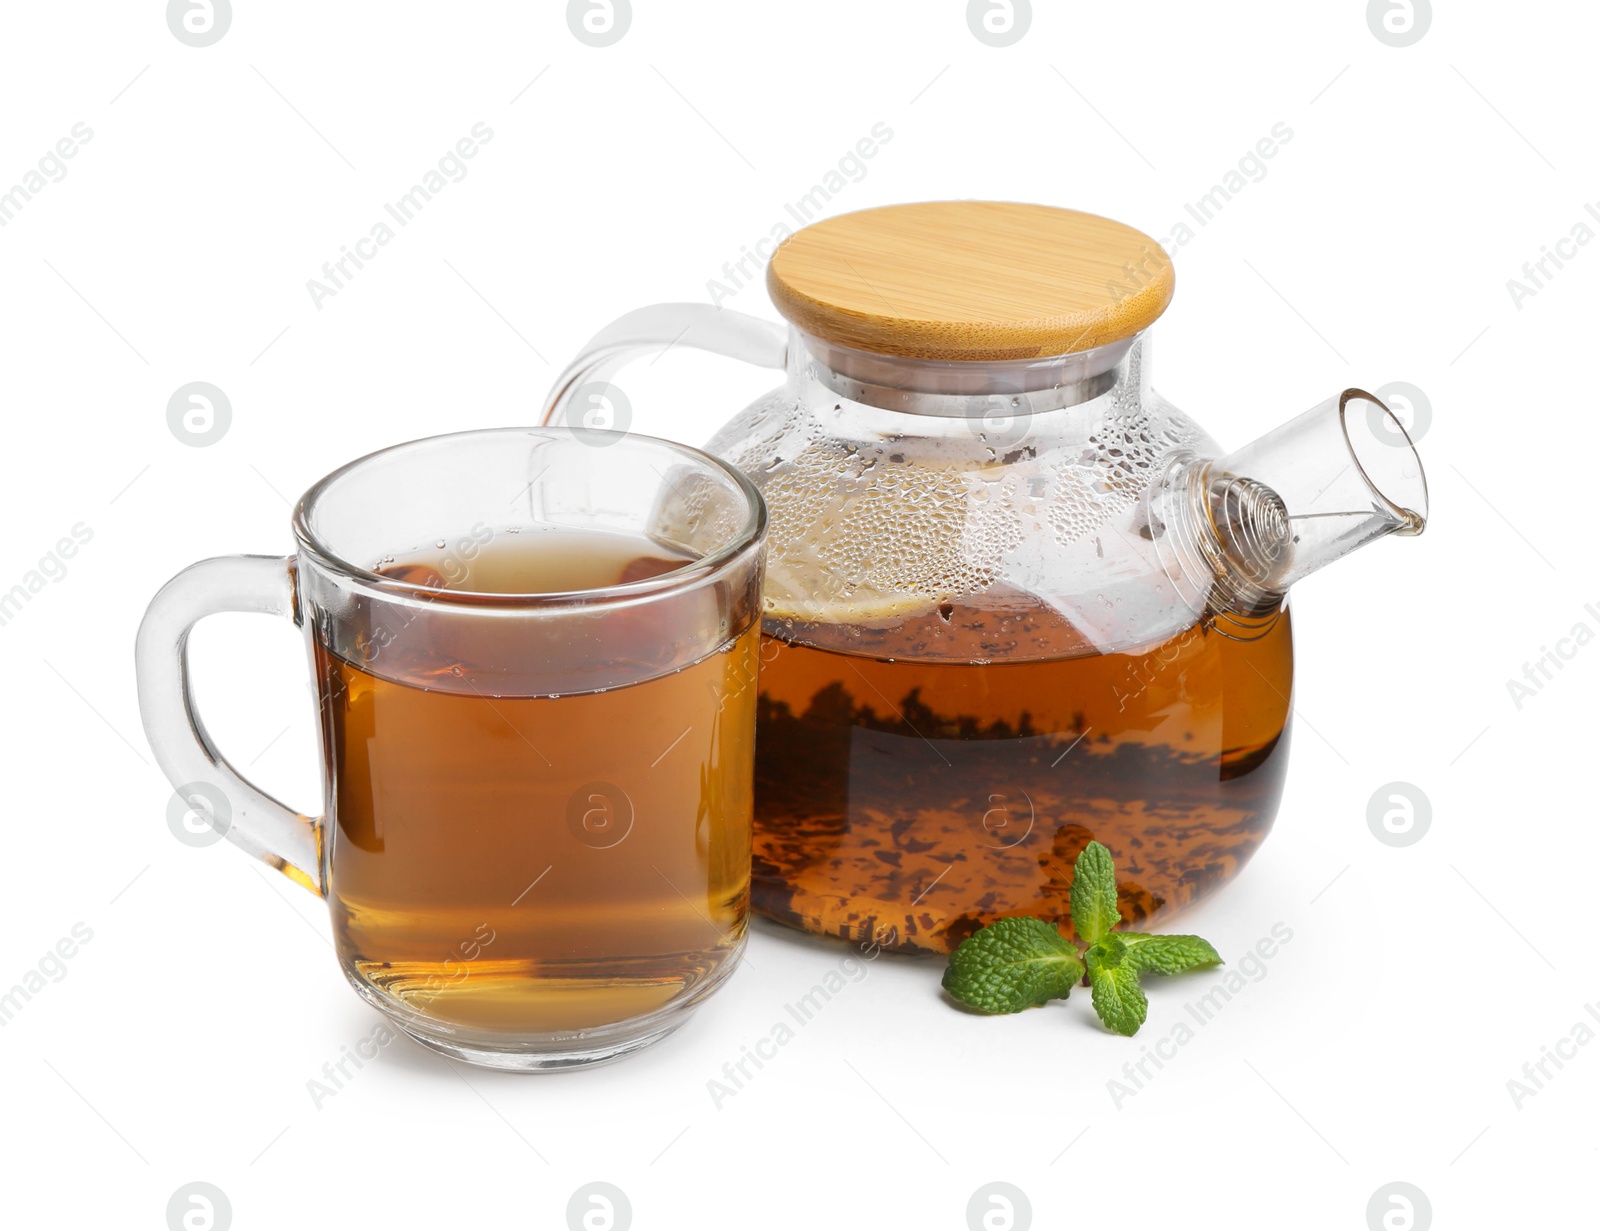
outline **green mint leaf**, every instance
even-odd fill
[[[1125,1036],[1134,1036],[1146,1018],[1148,1003],[1139,983],[1139,971],[1129,957],[1131,951],[1119,935],[1110,934],[1091,946],[1086,955],[1093,1007],[1104,1025],[1113,1032]]]
[[[1210,943],[1195,935],[1158,935],[1125,932],[1118,934],[1126,946],[1125,962],[1132,965],[1136,971],[1171,975],[1202,967],[1222,964],[1221,957]]]
[[[1070,895],[1072,920],[1079,939],[1086,944],[1092,945],[1111,932],[1121,918],[1117,908],[1117,892],[1113,860],[1108,848],[1096,841],[1091,841],[1077,857]]]
[[[1053,924],[1035,918],[1019,917],[1001,919],[968,936],[950,957],[942,984],[954,999],[980,1012],[993,1014],[1012,1013],[1066,996],[1085,972],[1076,949]]]

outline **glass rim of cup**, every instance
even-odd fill
[[[482,428],[435,434],[385,446],[343,464],[314,482],[293,506],[292,529],[300,552],[349,581],[394,597],[490,606],[553,607],[615,603],[658,598],[702,583],[763,543],[769,516],[760,490],[743,472],[724,460],[692,446],[638,432],[584,428],[581,433],[565,426],[545,425]],[[539,437],[585,442],[605,454],[601,439],[609,445],[639,445],[662,449],[702,468],[720,472],[744,498],[749,511],[744,523],[714,550],[686,562],[681,567],[638,581],[571,591],[494,592],[439,588],[379,573],[373,568],[355,563],[332,549],[312,527],[314,508],[336,483],[387,457],[447,441],[498,435]]]

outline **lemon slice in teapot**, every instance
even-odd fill
[[[769,558],[763,595],[763,615],[766,620],[800,624],[853,626],[865,628],[889,628],[916,617],[932,614],[946,598],[938,595],[886,592],[864,584],[845,591],[828,575],[819,576],[800,562]]]

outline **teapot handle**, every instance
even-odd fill
[[[606,382],[621,366],[651,350],[683,345],[770,368],[784,369],[787,359],[787,331],[781,325],[707,304],[679,303],[645,306],[621,316],[595,334],[572,363],[561,373],[547,396],[539,423],[566,422],[572,397],[587,385]]]

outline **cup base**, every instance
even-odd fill
[[[380,1011],[406,1035],[431,1051],[475,1066],[509,1072],[551,1072],[595,1066],[627,1056],[669,1036],[733,973],[740,963],[748,935],[741,935],[736,946],[713,973],[678,1000],[650,1013],[619,1022],[579,1030],[522,1034],[499,1034],[477,1031],[430,1018],[366,982],[342,962],[347,979],[359,995]]]
[[[683,1024],[692,1009],[687,1009],[670,1023],[643,1034],[588,1047],[576,1046],[557,1051],[537,1051],[476,1047],[456,1039],[430,1034],[404,1023],[395,1022],[407,1036],[430,1050],[449,1058],[479,1067],[511,1072],[552,1072],[598,1066],[627,1056],[665,1038]]]

